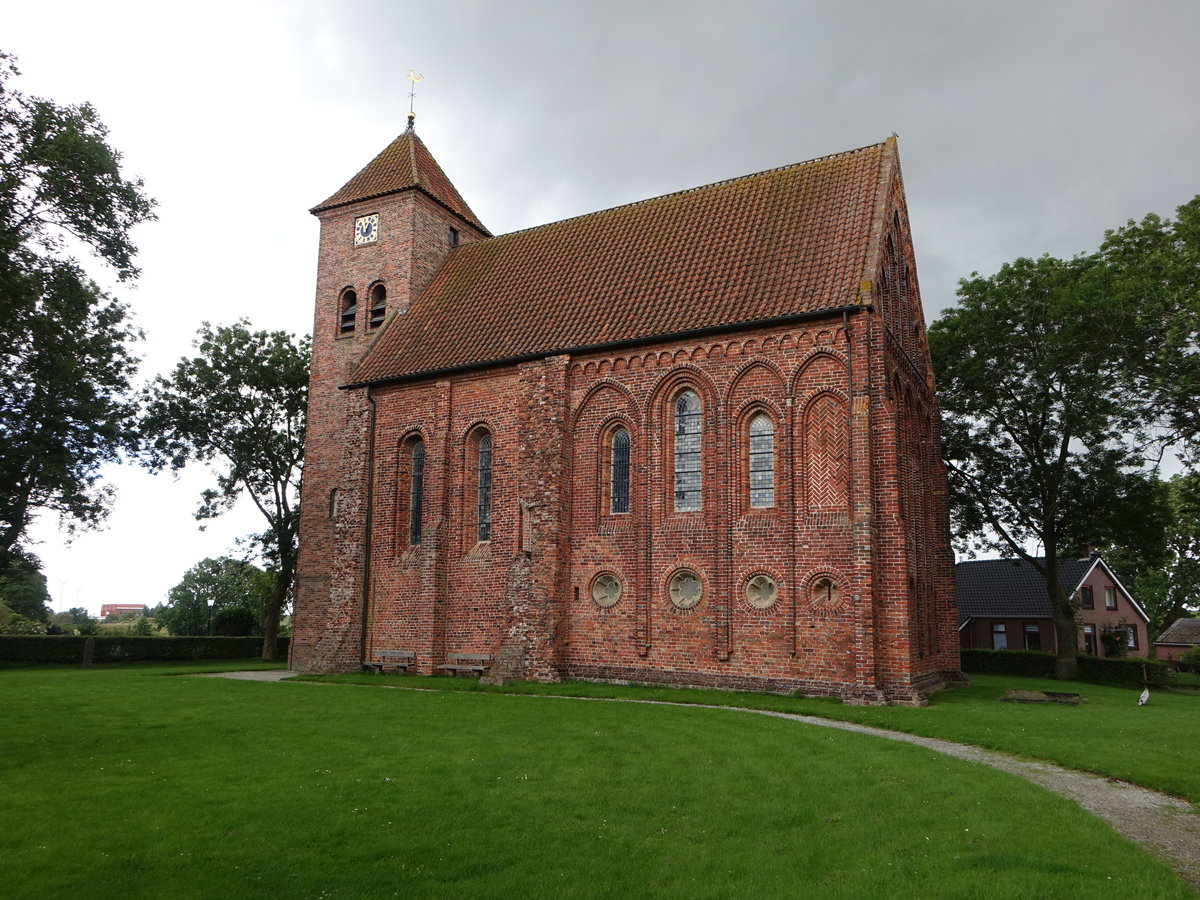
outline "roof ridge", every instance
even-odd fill
[[[673,197],[685,195],[740,182],[774,173],[781,172],[832,159],[854,155],[870,149],[886,146],[887,140],[848,150],[827,154],[806,160],[770,168],[759,171],[678,190],[654,196],[535,225],[493,236],[490,241],[476,242],[469,247],[535,231],[539,229],[598,216],[617,211],[646,205]]]

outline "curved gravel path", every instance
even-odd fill
[[[792,720],[806,724],[849,731],[917,745],[950,756],[1011,773],[1078,803],[1081,807],[1105,821],[1115,830],[1149,851],[1165,859],[1194,890],[1200,893],[1200,818],[1187,801],[1131,784],[1042,762],[1030,761],[969,745],[818,717],[738,707],[708,706],[703,708],[730,710]],[[213,673],[209,676],[258,681],[281,681],[295,674],[286,670]],[[605,699],[601,702],[630,702],[677,706],[698,706],[657,701]],[[601,698],[564,697],[560,695],[514,695],[595,701]],[[395,687],[404,690],[422,690]]]

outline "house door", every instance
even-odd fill
[[[1083,630],[1084,652],[1093,656],[1097,655],[1097,647],[1095,629],[1093,625],[1084,625]]]

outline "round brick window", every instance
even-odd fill
[[[593,580],[591,591],[593,601],[602,608],[608,608],[614,606],[620,598],[622,591],[621,581],[611,573],[602,573]]]
[[[690,609],[695,607],[700,601],[702,594],[702,584],[698,575],[693,571],[686,569],[681,569],[674,574],[669,583],[669,594],[672,604],[681,609]]]
[[[812,581],[809,592],[812,604],[816,609],[830,611],[837,611],[843,606],[844,600],[840,586],[829,575],[820,575]]]
[[[778,596],[778,587],[775,581],[770,576],[763,574],[758,574],[748,580],[745,587],[746,599],[751,606],[758,609],[768,609],[774,605]]]

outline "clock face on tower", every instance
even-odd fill
[[[378,239],[379,229],[379,214],[366,215],[355,219],[354,228],[354,244],[361,245],[375,243]]]

